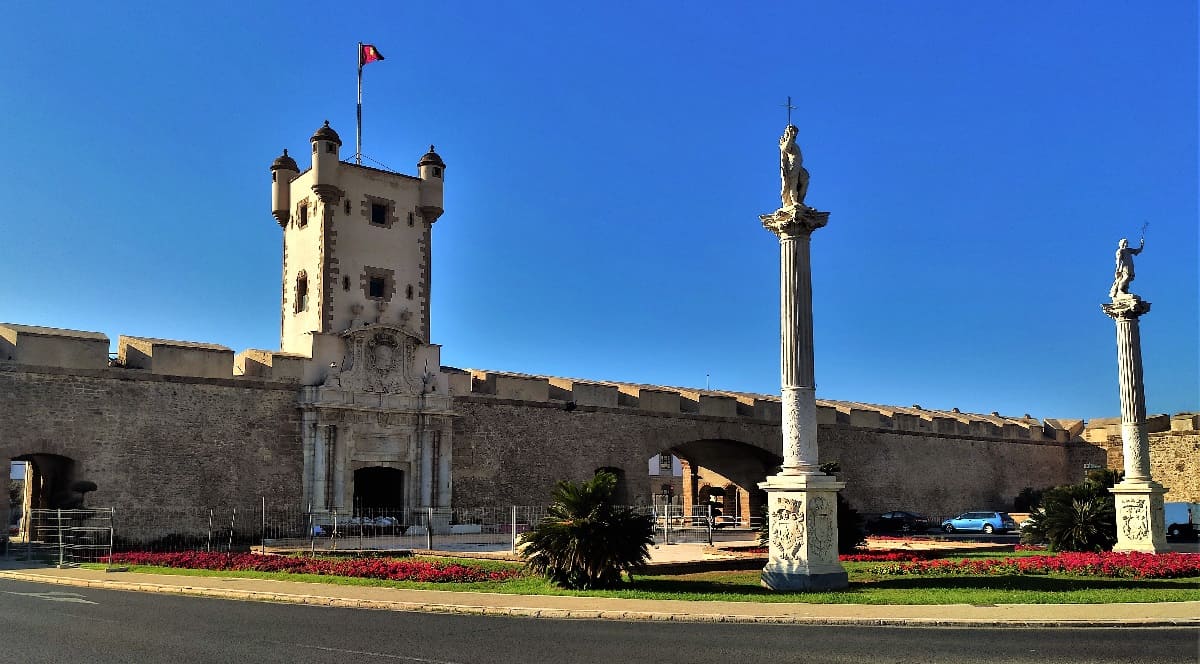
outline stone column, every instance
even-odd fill
[[[1125,478],[1110,490],[1114,494],[1118,537],[1114,551],[1134,551],[1155,553],[1168,551],[1165,536],[1163,495],[1167,489],[1151,479],[1140,341],[1139,318],[1150,310],[1150,303],[1131,293],[1116,292],[1110,303],[1102,304],[1102,310],[1115,320],[1122,422],[1121,427]]]
[[[420,507],[425,508],[433,506],[433,487],[435,467],[433,457],[431,434],[422,425],[419,429],[420,460],[419,465]]]
[[[448,508],[452,505],[452,444],[451,438],[452,432],[448,422],[440,432],[440,439],[438,465],[438,494],[437,507]]]
[[[768,493],[769,533],[769,560],[761,575],[762,586],[777,590],[827,590],[843,588],[848,585],[847,574],[838,561],[836,495],[846,485],[819,471],[816,418],[810,263],[809,251],[812,232],[826,224],[829,214],[799,204],[786,206],[769,215],[759,216],[765,227],[779,237],[781,256],[781,366],[783,461],[781,472],[758,485]]]

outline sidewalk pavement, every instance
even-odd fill
[[[1036,604],[988,605],[867,605],[655,600],[418,590],[237,578],[164,575],[74,568],[61,569],[23,566],[0,561],[0,578],[81,587],[352,608],[548,618],[831,625],[876,625],[922,627],[1111,627],[1200,626],[1200,601],[1159,603],[1040,605]]]

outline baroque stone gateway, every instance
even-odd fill
[[[234,351],[223,345],[120,335],[112,358],[107,334],[0,323],[0,480],[7,485],[10,461],[25,465],[24,508],[71,507],[83,501],[77,482],[94,482],[86,505],[115,507],[122,536],[136,541],[204,531],[209,508],[268,506],[293,510],[455,508],[545,504],[555,480],[587,478],[601,468],[617,472],[622,501],[648,503],[666,479],[648,472],[648,461],[674,457],[684,508],[719,497],[726,516],[762,515],[768,494],[758,487],[796,452],[802,477],[815,462],[839,461],[843,493],[851,505],[866,514],[906,508],[938,516],[973,509],[1007,509],[1020,489],[1078,481],[1086,464],[1122,466],[1119,423],[1008,416],[815,399],[812,382],[796,381],[781,396],[445,367],[430,324],[432,228],[441,217],[447,164],[431,145],[410,176],[342,161],[338,133],[326,123],[310,137],[311,163],[303,170],[285,150],[270,166],[272,212],[283,239],[279,349]],[[1200,501],[1197,417],[1147,417],[1150,463],[1172,500]],[[815,495],[779,503],[781,528],[772,545],[793,556],[802,547],[820,553],[836,549],[836,533],[813,526],[814,518],[833,513],[832,493],[822,502]],[[786,191],[804,223],[818,224],[803,204],[807,172],[780,170]],[[8,501],[0,501],[0,523],[13,523]],[[784,421],[803,421],[797,436],[783,433]]]

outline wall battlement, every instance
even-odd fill
[[[231,379],[241,377],[262,381],[299,382],[307,358],[301,355],[255,349],[248,349],[235,355],[231,349],[221,345],[123,335],[119,335],[117,357],[109,357],[109,336],[96,332],[0,323],[0,360],[26,365],[73,369],[102,369],[110,366],[143,371],[160,375]]]
[[[97,332],[0,323],[0,361],[69,369],[102,369],[110,365],[160,375],[300,383],[309,358],[298,354],[249,348],[239,353],[222,345],[121,335],[116,358],[109,359],[109,336]],[[441,367],[448,376],[451,394],[582,407],[630,409],[669,415],[690,415],[781,422],[782,412],[779,396],[748,393],[533,375],[511,372]],[[999,439],[1037,443],[1104,442],[1120,434],[1120,418],[1038,420],[1028,414],[1018,417],[925,409],[917,405],[906,407],[817,399],[817,423],[889,432]],[[1200,414],[1152,415],[1147,420],[1149,433],[1200,430]]]
[[[771,422],[781,422],[782,410],[779,396],[771,395],[588,380],[473,369],[442,368],[451,375],[451,390],[454,395],[469,395],[511,400],[609,408],[627,408],[659,413],[739,418]],[[994,412],[989,415],[925,409],[917,405],[906,407],[817,399],[818,424],[894,432],[1013,440],[1036,443],[1065,443],[1079,440],[1084,430],[1084,420],[1049,419],[1039,420],[1027,414],[1020,417],[1003,416]]]

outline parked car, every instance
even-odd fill
[[[878,517],[867,522],[866,527],[868,533],[920,533],[929,530],[931,524],[927,518],[919,514],[906,511],[893,511],[882,514]]]
[[[974,511],[961,514],[956,517],[943,521],[941,527],[947,533],[952,533],[959,530],[968,531],[980,531],[987,534],[995,532],[1006,532],[1016,529],[1016,524],[1008,513],[987,511]]]
[[[1169,502],[1164,504],[1164,524],[1168,538],[1177,539],[1188,539],[1195,538],[1200,532],[1200,503],[1176,502]]]

